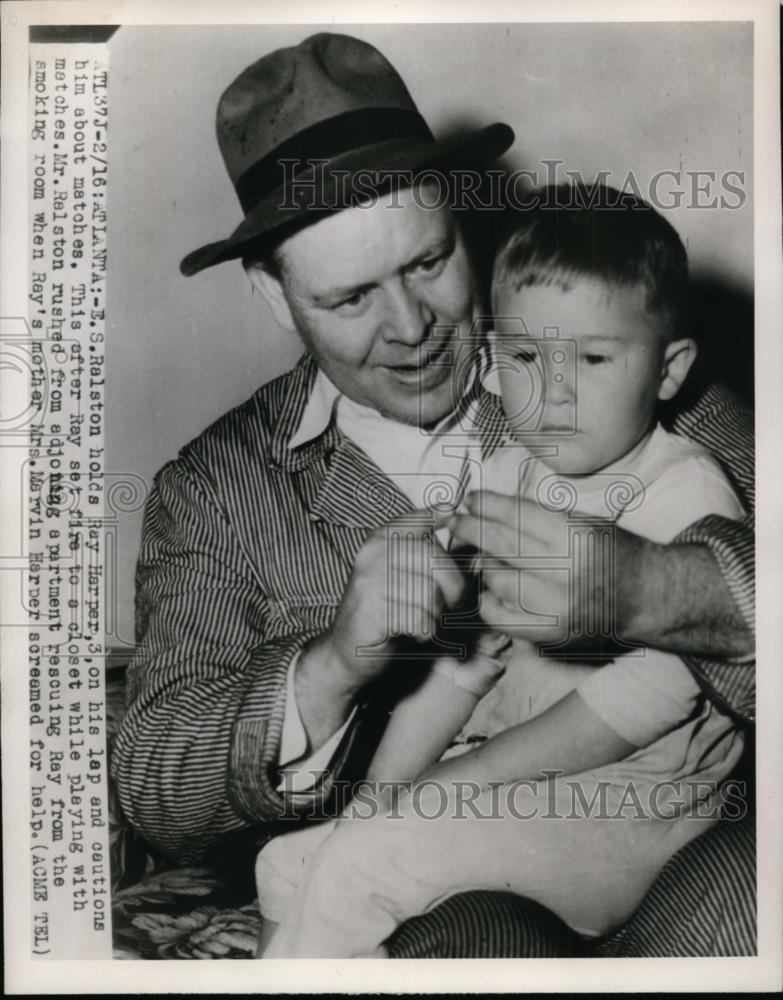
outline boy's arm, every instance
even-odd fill
[[[415,778],[426,768],[439,759],[451,740],[469,718],[480,696],[466,689],[457,687],[442,674],[431,668],[420,687],[397,704],[367,772],[367,779],[372,782],[391,781],[407,781]]]
[[[442,782],[471,781],[486,785],[489,781],[507,783],[517,780],[547,778],[547,772],[570,774],[578,773],[622,759],[638,748],[620,736],[595,713],[575,690],[545,711],[527,722],[511,727],[472,750],[434,766],[421,777]]]
[[[413,779],[440,758],[454,737],[468,720],[481,697],[489,690],[505,669],[493,654],[508,643],[506,637],[482,639],[479,650],[469,661],[461,662],[450,657],[438,658],[418,688],[397,703],[385,732],[368,769],[367,779],[371,781],[407,781]]]

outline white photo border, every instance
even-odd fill
[[[276,4],[269,2],[102,2],[6,2],[2,10],[2,316],[24,316],[27,308],[27,256],[17,248],[26,245],[26,140],[28,27],[33,24],[93,24],[332,23],[439,21],[754,21],[754,147],[757,481],[762,485],[757,504],[758,660],[758,956],[753,958],[690,959],[444,960],[382,962],[363,960],[256,964],[245,960],[224,963],[81,961],[33,961],[29,954],[29,889],[26,867],[29,829],[25,810],[13,806],[27,797],[27,771],[14,751],[28,742],[24,674],[27,651],[24,637],[6,633],[2,638],[3,735],[3,824],[6,985],[7,993],[148,993],[427,992],[484,993],[657,991],[771,991],[781,987],[781,885],[783,727],[778,720],[783,699],[783,670],[776,669],[781,653],[783,479],[780,466],[781,374],[783,370],[781,251],[779,5],[773,0],[658,0],[633,4],[616,0],[524,0],[520,2],[402,2],[378,6],[370,17],[366,2]],[[0,598],[7,609],[18,598],[0,576]]]

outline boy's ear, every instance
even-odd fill
[[[295,324],[280,280],[259,265],[252,264],[245,267],[246,272],[254,288],[258,290],[267,301],[278,324],[285,329],[295,331]]]
[[[697,344],[691,337],[670,342],[666,347],[662,364],[662,379],[658,394],[658,399],[663,401],[672,399],[679,391],[697,355]]]

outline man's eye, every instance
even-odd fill
[[[441,269],[445,263],[446,257],[442,255],[420,261],[415,265],[414,273],[421,273],[429,275],[436,273]]]
[[[359,307],[365,302],[367,296],[367,292],[357,292],[357,293],[341,300],[333,305],[332,308],[336,310],[345,308],[346,312]]]
[[[538,359],[538,353],[534,350],[520,350],[514,354],[514,359],[523,363],[524,364],[530,364],[535,363]]]
[[[588,365],[595,366],[603,364],[609,361],[608,356],[597,354],[584,354],[584,360]]]

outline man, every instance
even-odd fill
[[[218,139],[246,218],[229,238],[195,251],[182,262],[185,275],[239,257],[281,324],[300,336],[308,353],[296,367],[216,423],[160,472],[147,508],[137,578],[138,649],[129,673],[129,709],[118,737],[113,766],[124,810],[132,823],[162,852],[179,861],[218,856],[242,834],[259,843],[293,814],[308,815],[325,803],[341,779],[361,768],[363,751],[379,736],[376,690],[400,674],[400,645],[431,637],[441,614],[462,598],[461,576],[445,551],[438,550],[438,574],[430,569],[431,525],[417,515],[432,487],[455,481],[453,466],[430,432],[456,427],[479,388],[463,361],[463,348],[484,309],[462,226],[421,172],[486,161],[506,150],[513,137],[507,126],[495,125],[448,147],[436,142],[394,69],[375,48],[346,36],[322,34],[258,60],[227,89],[218,108]],[[648,546],[621,535],[618,544],[619,630],[624,637],[686,653],[719,655],[724,662],[701,669],[716,694],[744,709],[750,671],[727,661],[750,650],[749,629],[730,593],[735,567],[719,566],[705,545]],[[394,587],[388,578],[389,522],[395,522],[417,554]],[[539,606],[550,608],[568,630],[568,595],[541,574]],[[517,516],[500,498],[487,508],[495,532]],[[563,529],[559,521],[546,521],[539,532],[543,548]],[[712,546],[720,531],[707,529],[692,539]],[[663,582],[678,601],[651,600]],[[717,633],[688,627],[705,621],[722,623]]]

